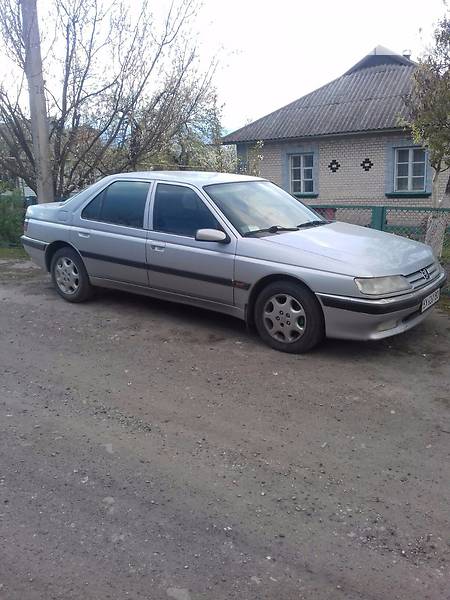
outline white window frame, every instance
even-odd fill
[[[422,193],[426,191],[427,163],[427,155],[425,149],[418,147],[399,147],[395,149],[394,183],[394,191],[401,193]],[[408,164],[408,172],[407,176],[398,176],[398,164]],[[423,164],[423,175],[413,176],[413,164]],[[408,150],[408,162],[399,162],[398,158],[399,156],[399,151],[405,151]],[[423,187],[415,189],[413,187],[413,179],[423,177]],[[414,161],[414,151],[418,150],[423,151],[424,161]],[[398,178],[403,179],[407,179],[407,189],[398,189]]]
[[[290,178],[290,192],[295,195],[296,194],[304,194],[306,195],[315,193],[314,168],[314,152],[306,152],[291,155],[290,157],[289,180]],[[293,179],[293,172],[294,168],[293,163],[294,158],[300,158],[300,167],[295,167],[296,169],[300,168],[300,179]],[[305,156],[312,156],[312,166],[304,166]],[[312,191],[305,191],[305,181],[312,181]],[[305,178],[304,173],[305,169],[311,169],[312,174],[311,178]],[[294,183],[300,182],[300,191],[293,192]]]

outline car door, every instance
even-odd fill
[[[139,180],[125,180],[121,179],[111,183],[83,206],[74,224],[72,235],[73,244],[79,251],[84,261],[89,275],[93,277],[148,286],[146,259],[147,216],[146,215],[147,203],[150,197],[151,182]]]
[[[236,247],[236,237],[213,211],[195,189],[186,185],[164,182],[158,182],[155,187],[151,213],[149,237],[147,244],[147,256],[149,284],[152,288],[231,305],[233,304],[233,286],[234,262]],[[228,236],[227,243],[196,241],[195,236],[197,229],[222,229]]]

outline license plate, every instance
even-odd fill
[[[438,289],[423,299],[421,307],[421,312],[423,312],[429,308],[433,305],[439,300],[440,296],[440,289]]]

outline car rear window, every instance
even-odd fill
[[[150,184],[148,182],[124,181],[118,181],[113,183],[95,197],[83,210],[81,215],[83,219],[93,220],[108,223],[137,228],[143,228],[145,207]]]

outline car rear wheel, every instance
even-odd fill
[[[324,323],[322,310],[317,300],[310,290],[302,284],[289,281],[279,281],[268,285],[259,295],[255,304],[255,324],[261,338],[270,346],[280,351],[292,353],[300,353],[308,351],[318,344],[324,338]]]
[[[57,292],[61,296],[66,300],[72,302],[81,302],[87,300],[92,294],[92,287],[89,281],[88,275],[82,260],[76,251],[69,247],[64,247],[56,251],[51,261],[51,276]]]

